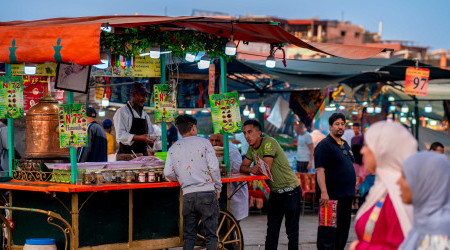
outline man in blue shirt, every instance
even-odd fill
[[[337,200],[337,209],[336,228],[332,227],[319,226],[317,238],[317,249],[344,249],[347,242],[351,220],[352,200],[355,193],[356,177],[355,171],[353,166],[354,158],[349,146],[347,142],[341,138],[344,132],[345,126],[345,116],[341,113],[335,113],[329,117],[329,124],[330,134],[318,144],[315,149],[314,156],[317,180],[316,192],[320,200],[320,206],[328,206],[329,200]]]

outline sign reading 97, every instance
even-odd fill
[[[428,83],[429,79],[430,71],[429,69],[419,68],[410,67],[406,69],[405,79],[405,83],[404,92],[407,94],[411,95],[426,96],[427,94]]]

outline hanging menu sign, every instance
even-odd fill
[[[0,92],[0,119],[11,118],[19,118],[24,117],[23,89],[22,76],[13,76],[11,77],[0,77],[0,83],[1,87]]]
[[[36,68],[36,73],[33,75],[46,76],[55,76],[56,74],[57,63],[47,62],[46,63],[40,64],[35,64]],[[12,64],[11,67],[12,75],[25,75],[24,70],[25,66],[25,62],[21,64]]]
[[[87,127],[86,104],[81,103],[79,104],[67,104],[59,105],[59,114],[58,112],[59,120],[60,144],[60,148],[79,147],[86,147],[88,142]]]
[[[155,105],[155,122],[174,122],[177,115],[176,104],[176,90],[170,91],[169,84],[161,84],[157,85],[154,85],[153,97],[153,101]]]
[[[242,124],[240,114],[238,99],[238,92],[230,92],[230,93],[210,95],[210,100],[211,112],[213,121],[214,133],[217,134],[225,132],[232,133],[237,132],[242,130]]]
[[[407,94],[411,95],[426,96],[427,94],[428,83],[430,74],[430,70],[429,69],[421,68],[410,67],[406,69],[405,79],[405,83],[404,92]]]
[[[44,76],[35,76],[25,75],[23,76],[24,100],[24,112],[27,113],[29,109],[39,102],[40,99],[44,96],[45,92],[45,87],[48,83],[48,77]]]
[[[136,56],[133,61],[130,57],[130,59],[124,59],[125,61],[121,61],[113,67],[111,68],[113,77],[160,77],[160,59],[153,59],[148,56]],[[95,74],[98,75],[100,74]]]

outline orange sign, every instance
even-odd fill
[[[4,26],[0,26],[0,62],[4,62],[12,64],[27,63],[64,62],[72,62],[81,65],[92,65],[100,63],[100,29],[101,23],[93,23],[95,24],[66,25]]]
[[[427,90],[430,72],[430,70],[429,69],[409,67],[406,71],[405,83],[404,92],[407,94],[411,95],[426,96],[427,94]]]

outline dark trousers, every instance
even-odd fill
[[[307,167],[309,163],[310,162],[307,162],[297,161],[297,172],[300,173],[307,173],[308,171]]]
[[[284,216],[285,218],[285,222],[286,232],[289,240],[288,247],[289,250],[293,250],[298,249],[299,237],[300,202],[301,200],[301,188],[297,187],[292,191],[281,194],[271,192],[268,202],[267,229],[267,233],[265,245],[265,250],[270,250],[277,249],[281,224]]]
[[[340,250],[345,248],[347,241],[350,227],[351,223],[352,201],[353,197],[345,197],[338,199],[337,208],[337,228],[320,226],[318,227],[317,242],[317,248],[320,250]]]
[[[201,219],[203,227],[203,231],[205,232],[206,244],[207,249],[213,250],[217,250],[218,239],[216,233],[218,227],[219,213],[219,204],[215,193],[211,191],[212,192],[202,192],[190,193],[183,195],[183,211],[182,209],[183,219],[184,249],[190,250],[194,249],[198,231],[199,221]]]

